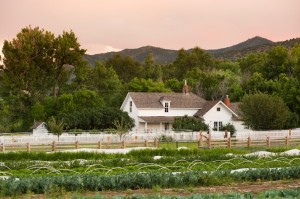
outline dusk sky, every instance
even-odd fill
[[[187,49],[198,46],[204,49],[216,49],[230,46],[246,40],[255,36],[260,36],[275,41],[281,41],[293,38],[300,37],[300,0],[147,0],[31,0],[0,0],[0,45],[1,49],[4,40],[12,40],[21,29],[29,25],[42,28],[58,35],[65,31],[73,30],[83,48],[87,49],[88,54],[100,53],[128,48],[136,48],[148,45],[169,49],[177,50],[181,48]]]

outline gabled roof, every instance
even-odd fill
[[[174,108],[202,108],[206,101],[202,98],[192,93],[187,94],[179,93],[157,93],[137,92],[129,92],[128,95],[130,95],[137,108],[163,108],[163,104],[159,101],[164,98],[171,102],[171,107]]]
[[[221,104],[226,108],[236,117],[238,117],[238,116],[232,109],[228,107],[221,101],[206,101],[206,102],[201,110],[199,110],[193,115],[196,117],[202,117],[215,106],[218,104]]]
[[[206,102],[202,108],[203,109],[198,110],[194,115],[196,117],[202,117],[212,108],[218,103],[220,102],[218,101],[206,101]]]
[[[38,127],[42,124],[46,122],[38,121],[36,122],[35,123],[35,124],[30,128],[35,129]]]

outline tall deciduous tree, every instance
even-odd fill
[[[293,76],[297,78],[300,82],[300,44],[294,46],[291,52],[291,60]]]
[[[127,84],[126,87],[128,91],[141,92],[170,92],[170,89],[166,88],[163,82],[156,82],[151,79],[143,79],[135,78]]]
[[[265,64],[262,71],[264,75],[267,79],[279,79],[279,75],[282,73],[284,73],[290,75],[291,75],[291,69],[289,61],[288,49],[282,46],[277,46],[268,51]]]
[[[117,103],[118,108],[120,104],[119,99],[124,96],[122,95],[123,87],[121,81],[120,81],[118,76],[115,71],[112,67],[106,67],[103,63],[99,62],[95,62],[95,68],[91,69],[88,82],[86,86],[90,89],[95,91],[105,100],[106,104],[112,106],[116,106]]]
[[[243,119],[246,125],[250,127],[255,130],[263,130],[282,129],[285,125],[287,121],[290,114],[288,108],[282,99],[278,97],[266,94],[260,93],[256,93],[258,94],[247,95],[243,98],[242,102],[239,107],[243,114]]]
[[[1,68],[1,80],[0,84],[2,92],[2,96],[7,102],[11,116],[12,130],[29,130],[35,117],[43,118],[42,113],[37,104],[42,101],[48,96],[56,96],[61,93],[63,88],[69,84],[70,78],[72,73],[79,74],[75,71],[84,63],[83,58],[85,50],[81,49],[76,37],[72,31],[68,32],[63,32],[63,34],[56,37],[54,34],[38,27],[33,28],[30,26],[22,29],[12,41],[4,41],[3,49],[2,51],[4,55],[3,62],[4,64]]]
[[[15,92],[22,92],[35,97],[43,97],[51,93],[55,96],[58,94],[61,88],[69,79],[72,70],[78,65],[82,63],[82,60],[85,50],[81,49],[74,32],[65,32],[57,37],[52,33],[39,28],[39,27],[34,28],[30,27],[23,28],[12,41],[5,41],[3,46],[4,62],[5,67],[2,68],[3,81],[2,83],[11,90]]]
[[[117,54],[117,55],[107,60],[105,64],[107,67],[111,67],[115,70],[121,81],[126,83],[130,81],[135,77],[142,77],[143,75],[143,69],[141,64],[133,59],[133,58],[129,56],[123,57],[121,55]]]
[[[195,68],[196,68],[203,71],[208,69],[214,67],[214,61],[210,54],[209,54],[203,50],[197,47],[195,47],[191,52],[187,52],[183,49],[179,50],[177,59],[173,62],[172,66],[172,70],[174,70],[174,75],[173,77],[177,78],[179,81],[183,79],[187,73],[188,72]]]

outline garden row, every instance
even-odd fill
[[[24,152],[6,153],[0,153],[0,176],[2,175],[0,182],[1,186],[0,191],[2,195],[10,196],[16,194],[32,193],[43,194],[48,193],[54,190],[78,191],[83,190],[95,191],[110,190],[121,190],[160,187],[162,188],[196,186],[226,185],[232,183],[237,183],[247,181],[251,182],[287,179],[299,179],[300,175],[300,158],[297,156],[278,155],[287,148],[275,148],[268,150],[277,153],[277,155],[265,157],[247,156],[256,149],[251,148],[240,150],[224,148],[222,149],[201,150],[199,149],[155,149],[133,150],[126,154],[112,154],[80,152],[76,153],[28,153]],[[242,168],[251,168],[246,171]]]
[[[289,167],[291,168],[273,169],[263,169],[251,170],[243,172],[232,173],[229,171],[222,171],[208,172],[196,171],[175,173],[165,172],[135,173],[129,173],[109,176],[105,175],[92,174],[76,175],[46,176],[29,176],[21,178],[10,178],[6,180],[0,180],[0,191],[2,195],[11,196],[17,194],[24,194],[29,192],[37,194],[43,194],[51,192],[55,189],[59,190],[63,189],[67,191],[78,191],[82,190],[89,191],[118,190],[149,188],[156,186],[163,188],[194,186],[201,186],[224,185],[232,183],[264,181],[270,181],[296,179],[300,179],[300,167]]]

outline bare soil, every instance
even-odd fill
[[[194,194],[220,193],[228,193],[232,192],[241,193],[251,192],[255,194],[263,192],[268,190],[281,189],[291,189],[295,188],[300,187],[300,180],[293,181],[276,181],[266,182],[246,183],[234,184],[223,186],[196,187],[177,188],[163,189],[147,189],[131,190],[114,192],[110,191],[106,192],[99,192],[99,194],[105,196],[110,197],[120,195],[125,196],[129,196],[133,194],[142,195],[151,195],[158,194],[163,195],[184,196],[188,196]]]

